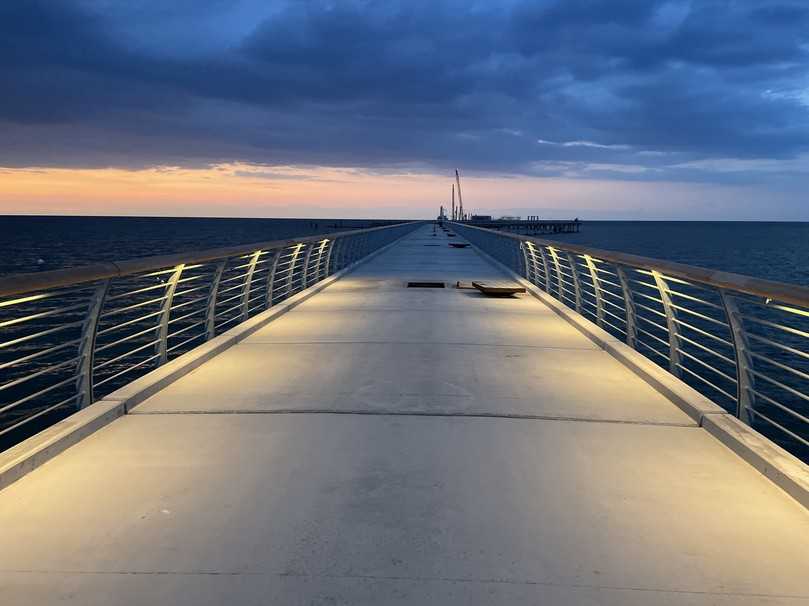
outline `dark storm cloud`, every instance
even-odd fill
[[[687,2],[640,0],[563,0],[540,2],[314,2],[264,3],[208,1],[163,3],[134,0],[123,5],[105,0],[32,0],[0,3],[0,166],[133,166],[241,161],[272,164],[325,164],[370,167],[413,165],[440,170],[456,164],[482,171],[553,172],[553,163],[605,164],[631,166],[637,178],[664,178],[663,166],[710,158],[789,158],[809,150],[809,12],[802,2]]]

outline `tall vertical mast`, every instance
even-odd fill
[[[451,217],[454,222],[456,220],[456,216],[455,195],[455,185],[453,182],[452,187],[452,212]]]
[[[456,168],[455,173],[458,192],[459,208],[459,219],[464,220],[463,204],[461,190],[458,170]]]

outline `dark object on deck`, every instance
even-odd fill
[[[448,244],[450,247],[457,248],[465,248],[469,246],[471,246],[467,243],[455,242],[451,242]]]
[[[486,282],[473,281],[472,285],[485,295],[490,296],[508,296],[520,293],[525,293],[527,289],[517,283],[506,281],[484,281]]]
[[[452,233],[447,233],[447,236],[451,238],[456,237],[456,234]]]
[[[411,281],[407,283],[407,288],[445,288],[445,282],[415,281]]]

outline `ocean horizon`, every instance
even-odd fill
[[[108,261],[297,237],[393,223],[395,219],[288,218],[217,218],[46,215],[0,215],[0,275],[58,269]],[[789,221],[667,221],[635,220],[583,221],[580,233],[540,236],[544,238],[673,261],[772,280],[809,285],[809,222]]]

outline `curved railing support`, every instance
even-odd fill
[[[547,263],[545,291],[588,318],[605,330],[624,339],[635,351],[665,368],[688,385],[776,441],[779,445],[809,461],[809,287],[789,284],[614,251],[601,250],[577,244],[520,235],[458,223],[452,224],[460,234],[506,265],[535,282],[538,265],[537,252]],[[523,255],[515,259],[506,252],[520,243]]]
[[[326,240],[328,246],[324,266],[323,278],[328,277],[331,273],[331,262],[333,257],[333,253],[334,249],[337,244],[334,240]]]
[[[752,358],[750,354],[750,348],[742,319],[735,300],[721,288],[720,295],[727,319],[734,348],[736,363],[737,395],[737,405],[736,416],[746,423],[751,424],[753,420],[751,413],[755,413],[755,378]]]
[[[668,334],[669,350],[669,368],[671,373],[678,377],[682,376],[681,365],[681,357],[679,352],[680,340],[680,333],[676,315],[676,311],[672,304],[667,283],[660,272],[652,270],[651,274],[654,280],[661,298],[663,310],[664,310]]]
[[[328,244],[328,240],[324,239],[318,247],[316,260],[315,264],[315,272],[314,283],[320,280],[324,277],[323,273],[324,265],[324,252]]]
[[[337,271],[340,271],[340,266],[342,255],[342,250],[348,238],[343,238],[339,240],[332,240],[329,249],[329,261],[326,267],[326,275],[330,275]]]
[[[548,246],[547,249],[551,256],[555,268],[557,287],[557,297],[560,301],[564,301],[567,290],[564,281],[558,254],[555,248]]]
[[[156,348],[156,353],[158,356],[157,365],[163,365],[167,360],[168,325],[174,297],[178,282],[186,265],[182,263],[176,266],[168,279],[164,295],[164,299],[159,317],[158,326],[158,332]]]
[[[214,338],[216,334],[215,323],[215,315],[218,291],[221,280],[226,264],[226,260],[223,260],[216,264],[212,278],[207,301],[206,306],[205,327],[206,325],[206,341]]]
[[[541,246],[536,246],[536,250],[539,252],[544,272],[544,290],[550,294],[550,277],[549,266],[546,254],[543,246],[539,245]]]
[[[580,278],[575,259],[572,253],[566,253],[566,257],[570,268],[574,289],[574,295],[575,309],[578,313],[582,313],[582,298]]]
[[[294,249],[290,262],[288,274],[286,282],[286,297],[292,294],[296,269],[297,267],[297,261],[300,256],[301,249],[307,245],[302,243],[297,245]]]
[[[93,375],[95,352],[95,346],[99,320],[110,285],[110,279],[105,279],[98,285],[91,296],[88,311],[82,327],[82,334],[79,345],[77,377],[77,408],[84,408],[94,401],[94,388]]]
[[[626,332],[626,344],[636,350],[637,348],[637,318],[634,300],[628,277],[624,268],[616,264],[615,268],[618,275],[624,301]]]
[[[73,268],[0,277],[0,450],[40,422],[62,418],[72,409],[85,406],[168,361],[200,345],[299,290],[309,287],[333,272],[335,251],[346,251],[345,240],[352,242],[351,262],[408,233],[423,222],[412,222],[298,238],[126,260]],[[266,272],[266,292],[262,291]]]
[[[268,271],[266,291],[266,308],[272,307],[273,302],[273,295],[274,291],[276,274],[279,263],[281,257],[282,249],[274,252],[274,257],[269,270]]]
[[[596,305],[596,316],[598,326],[603,328],[604,320],[604,302],[601,284],[596,266],[591,255],[585,254],[583,256],[590,275],[594,290]]]
[[[315,245],[316,244],[312,243],[306,246],[306,251],[304,255],[302,267],[302,276],[301,281],[302,289],[306,288],[308,284],[309,272],[309,267],[311,256]]]
[[[533,264],[529,261],[528,250],[528,244],[520,242],[520,249],[522,253],[523,257],[524,267],[524,274],[526,279],[533,284],[537,283],[533,274]]]
[[[240,305],[240,313],[243,321],[248,319],[249,313],[249,302],[252,286],[253,277],[257,263],[263,252],[264,251],[258,250],[250,256],[250,259],[245,274]]]

